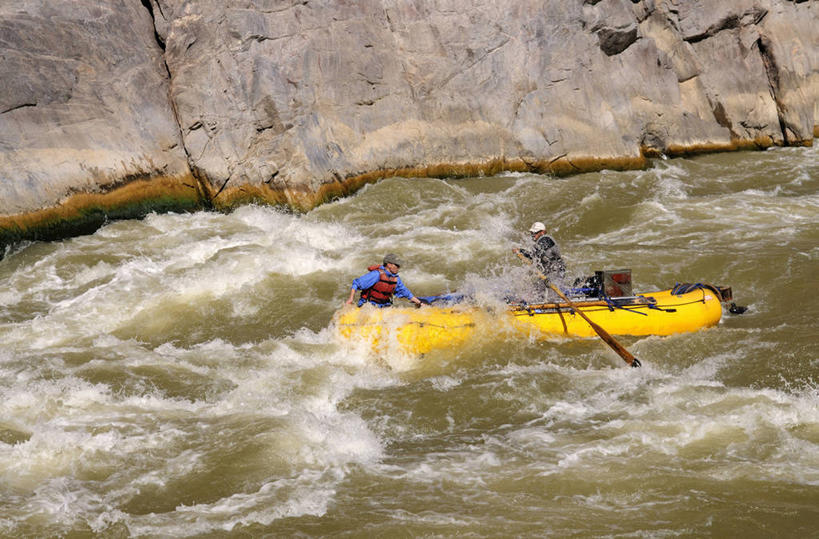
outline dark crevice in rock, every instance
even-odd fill
[[[735,13],[726,16],[699,34],[683,37],[684,41],[691,43],[697,43],[713,36],[722,31],[757,25],[767,16],[768,12],[765,8],[754,7],[753,9],[743,13]]]
[[[162,51],[162,61],[167,77],[169,88],[169,93],[168,98],[179,133],[179,138],[181,142],[181,148],[184,153],[193,177],[197,180],[199,186],[198,190],[203,206],[208,207],[212,207],[212,200],[209,196],[209,192],[208,183],[204,174],[193,166],[190,153],[185,145],[185,141],[176,105],[170,93],[170,89],[173,79],[165,57],[166,46],[156,27],[156,20],[151,0],[141,0],[141,2],[150,15],[154,31],[155,40]],[[157,4],[161,14],[161,7]]]
[[[159,11],[160,15],[164,18],[166,18],[164,12],[162,11],[162,7],[160,2],[157,0],[156,6]]]
[[[0,114],[4,114],[7,113],[23,108],[32,107],[36,107],[38,103],[23,103],[11,107],[5,110],[0,111]]]
[[[788,145],[792,142],[785,120],[785,106],[778,97],[780,93],[780,85],[779,70],[773,53],[767,39],[762,36],[756,42],[765,68],[769,84],[770,94],[775,103],[784,145]]]
[[[267,181],[266,179],[264,183],[268,184],[268,185],[275,180],[275,178],[279,175],[280,171],[276,170]]]
[[[223,191],[229,182],[230,181],[230,177],[228,177],[223,183],[217,192],[211,197],[211,201],[215,200]]]
[[[703,33],[691,36],[685,37],[684,40],[690,43],[697,43],[715,35],[721,31],[725,30],[734,29],[740,27],[741,20],[739,16],[735,15],[731,15],[723,19],[703,32]]]
[[[779,74],[776,62],[772,52],[770,49],[770,45],[764,37],[760,37],[757,41],[757,43],[763,64],[765,67],[769,83],[771,94],[775,99],[780,86]]]
[[[149,13],[154,24],[154,32],[155,38],[161,49],[165,52],[165,44],[163,40],[156,29],[155,18],[153,10],[153,6],[150,0],[141,0],[142,5],[147,9]]]

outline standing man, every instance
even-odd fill
[[[350,295],[346,304],[352,304],[356,290],[362,290],[357,306],[359,307],[368,302],[378,307],[387,307],[392,305],[392,296],[407,298],[419,308],[421,303],[403,283],[398,275],[401,263],[397,255],[390,253],[385,256],[382,265],[369,266],[367,273],[353,280]]]
[[[566,266],[561,256],[560,251],[554,239],[547,234],[545,225],[541,222],[534,222],[529,230],[532,240],[534,244],[531,250],[519,249],[515,249],[514,252],[523,256],[532,261],[532,262],[539,271],[551,280],[560,281],[566,276]]]

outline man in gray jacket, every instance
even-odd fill
[[[535,267],[544,275],[551,280],[557,281],[561,281],[565,278],[566,272],[566,266],[561,256],[559,248],[553,238],[547,234],[545,225],[541,222],[534,222],[529,230],[534,244],[530,250],[524,249],[515,249],[515,253],[523,256],[532,261]]]

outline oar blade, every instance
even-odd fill
[[[610,347],[627,363],[633,367],[637,367],[641,366],[640,362],[627,350],[605,330],[600,326],[588,318],[580,309],[573,305],[573,307],[578,314],[584,319],[609,347]],[[568,299],[564,297],[571,305],[572,303]],[[555,289],[554,285],[550,285]]]

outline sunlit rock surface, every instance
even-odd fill
[[[135,178],[185,175],[190,173],[179,130],[168,95],[169,79],[163,61],[163,52],[155,40],[150,13],[138,2],[23,2],[3,2],[0,8],[0,188],[0,214],[15,214],[34,211],[59,203],[72,193],[99,191]]]
[[[22,1],[0,6],[0,242],[53,237],[90,230],[108,218],[138,216],[148,211],[205,207],[228,208],[253,200],[306,209],[384,176],[489,174],[503,170],[530,170],[563,174],[586,170],[641,167],[650,156],[811,143],[819,110],[818,3],[777,0],[692,1],[566,0],[313,2],[309,1],[126,0]]]

